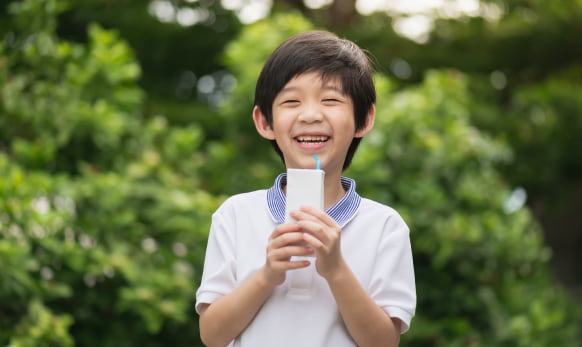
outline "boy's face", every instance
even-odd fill
[[[272,127],[267,124],[264,117],[256,107],[253,115],[257,129],[262,136],[270,140],[275,140],[282,151],[287,168],[315,168],[315,162],[312,155],[317,155],[321,161],[321,166],[328,174],[341,173],[348,149],[354,137],[362,136],[370,129],[366,129],[356,132],[354,120],[353,105],[351,98],[343,93],[340,79],[332,78],[324,82],[318,72],[312,72],[299,75],[289,81],[275,98],[272,109],[273,119]]]

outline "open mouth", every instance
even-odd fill
[[[300,143],[305,144],[319,144],[327,142],[330,138],[327,136],[299,136],[294,139]]]

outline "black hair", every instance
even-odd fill
[[[332,33],[324,31],[308,31],[291,37],[282,43],[271,55],[266,62],[259,76],[256,86],[254,103],[260,110],[265,117],[269,125],[273,125],[272,105],[277,95],[290,80],[299,75],[311,72],[318,72],[324,81],[331,78],[339,78],[343,92],[352,99],[356,132],[365,127],[368,113],[376,101],[376,93],[372,75],[373,71],[369,58],[364,51],[351,41],[340,38]],[[343,167],[343,171],[348,167],[362,138],[354,138],[348,150]],[[270,141],[278,155],[284,160],[282,152],[274,140]]]

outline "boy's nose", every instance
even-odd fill
[[[302,109],[298,118],[299,121],[306,122],[308,123],[321,121],[323,119],[323,115],[322,110],[320,106],[314,103],[310,103],[312,104],[306,104],[304,108]]]

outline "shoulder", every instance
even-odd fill
[[[251,219],[256,220],[262,215],[259,211],[266,210],[266,191],[259,190],[251,192],[233,195],[224,200],[212,215],[212,221],[211,232],[214,230],[225,230],[229,233],[235,231],[236,227],[240,227],[249,223]]]
[[[362,198],[360,207],[360,211],[370,214],[377,215],[392,216],[396,216],[400,217],[399,213],[395,209],[390,206],[384,204],[367,198]]]
[[[395,213],[397,214],[396,210],[390,206],[387,205],[371,199],[362,197],[362,200],[361,207],[374,212],[381,213],[387,213],[391,214]]]
[[[258,206],[266,204],[266,198],[267,190],[263,189],[244,193],[236,194],[229,197],[222,203],[215,213],[222,213],[230,210],[247,209],[253,209]]]
[[[367,198],[362,198],[361,204],[358,211],[358,218],[361,220],[370,221],[376,223],[390,224],[393,227],[403,228],[408,231],[408,227],[402,216],[392,207]]]

